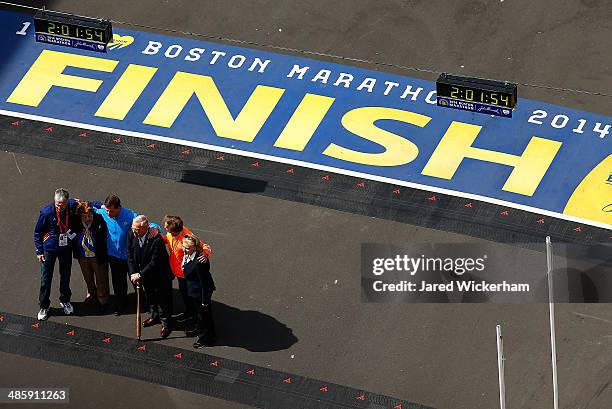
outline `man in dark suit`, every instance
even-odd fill
[[[170,268],[169,259],[163,238],[158,234],[150,238],[149,231],[150,227],[146,216],[140,214],[132,221],[132,228],[128,235],[127,241],[128,251],[128,263],[130,278],[133,283],[139,282],[142,286],[151,316],[142,323],[145,328],[160,323],[162,324],[160,336],[165,339],[171,334],[170,321],[172,310],[172,285],[173,275]]]
[[[192,235],[186,235],[183,239],[183,255],[182,266],[187,288],[188,299],[187,311],[197,323],[197,334],[198,338],[193,345],[195,349],[213,345],[216,337],[212,311],[211,295],[216,289],[210,271],[210,262],[207,257],[203,263],[198,257],[199,253],[202,248],[200,240],[196,237]]]

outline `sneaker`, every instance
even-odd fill
[[[70,302],[66,302],[64,303],[60,302],[60,304],[63,308],[65,314],[68,315],[72,314],[74,311],[74,309],[71,303]]]
[[[49,311],[49,309],[47,308],[41,308],[39,312],[38,313],[38,320],[43,321],[48,319]]]

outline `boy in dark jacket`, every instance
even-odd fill
[[[187,310],[196,312],[197,330],[198,340],[192,345],[195,349],[213,345],[216,337],[212,311],[211,296],[216,289],[210,271],[210,262],[207,257],[205,262],[198,261],[198,251],[201,251],[201,244],[199,239],[192,235],[185,235],[183,242],[183,256],[182,267],[187,286],[187,292],[191,306]]]

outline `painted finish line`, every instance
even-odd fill
[[[606,210],[612,203],[612,147],[609,136],[612,118],[528,100],[520,99],[512,118],[499,118],[437,107],[434,82],[297,57],[143,32],[120,30],[104,58],[91,52],[36,43],[31,32],[19,33],[30,15],[2,12],[2,52],[6,57],[0,81],[0,113],[42,121],[228,152],[489,202],[605,228],[612,228],[612,212]]]

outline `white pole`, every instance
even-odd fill
[[[554,297],[552,271],[553,271],[552,248],[550,236],[546,236],[547,265],[547,277],[548,285],[549,307],[550,332],[551,346],[552,373],[553,389],[554,409],[558,409],[558,396],[557,373],[556,348],[555,323],[554,318],[555,318],[554,309]]]
[[[504,360],[505,360],[503,352],[503,338],[501,334],[501,325],[498,324],[496,327],[497,339],[497,355],[498,369],[499,389],[500,409],[505,409],[505,390],[504,367]]]

